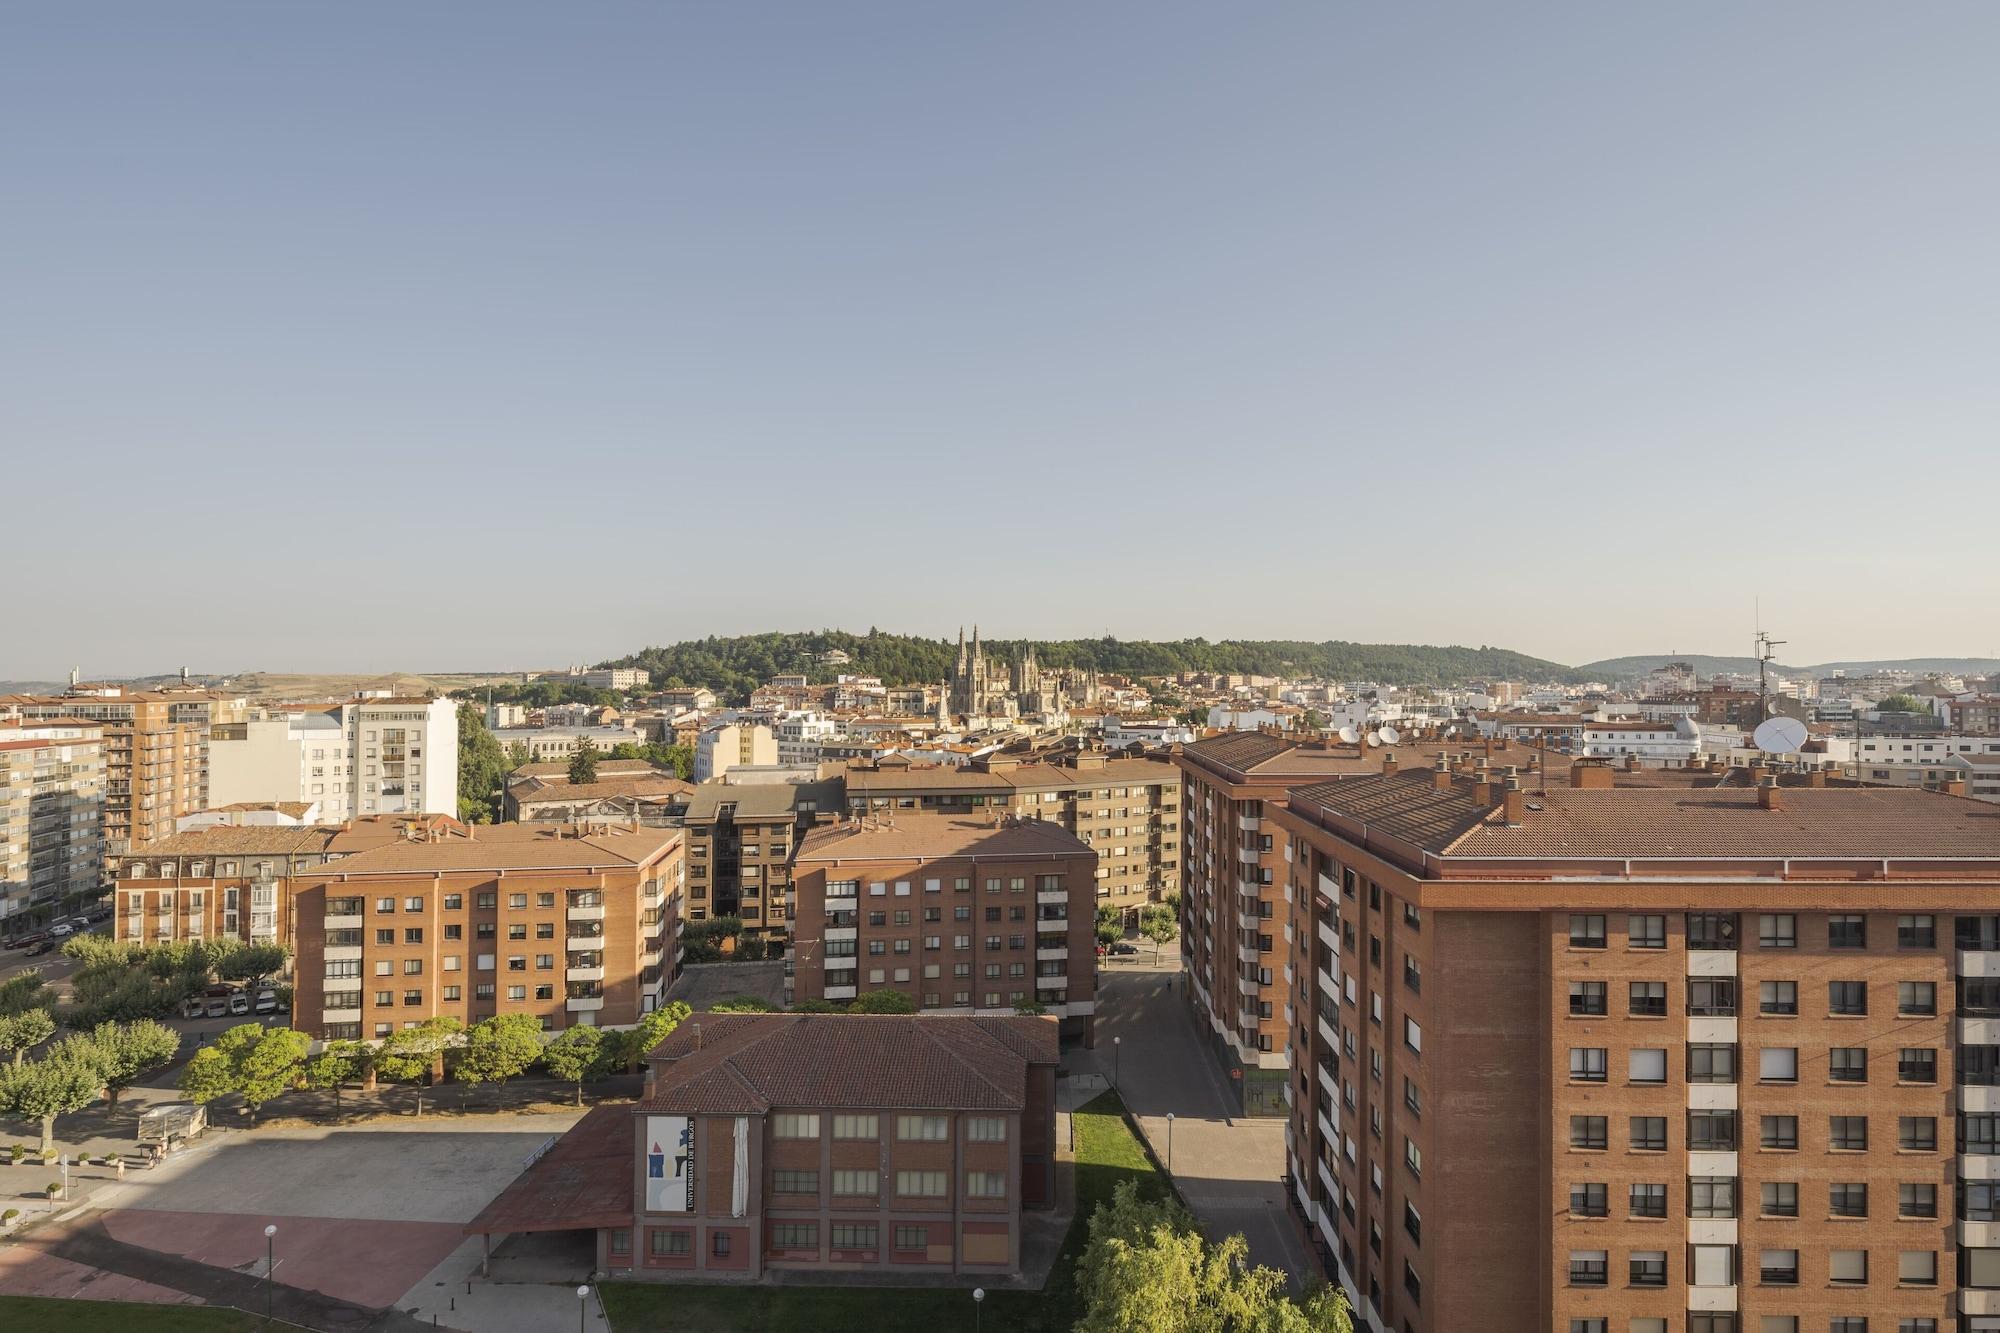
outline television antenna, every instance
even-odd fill
[[[1759,667],[1759,722],[1769,718],[1767,668],[1775,656],[1774,649],[1788,641],[1775,640],[1765,631],[1758,629],[1754,641]]]

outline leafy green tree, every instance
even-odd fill
[[[898,990],[883,988],[862,992],[849,1006],[850,1012],[858,1014],[915,1014],[918,1007],[910,996]]]
[[[1140,912],[1139,927],[1142,936],[1154,943],[1156,962],[1163,946],[1174,939],[1178,933],[1178,923],[1176,915],[1162,905],[1154,904],[1143,907]]]
[[[487,1083],[501,1085],[529,1069],[543,1053],[544,1043],[539,1020],[527,1013],[494,1015],[466,1029],[465,1041],[454,1062],[453,1074],[458,1081],[469,1086]]]
[[[180,1033],[152,1019],[142,1019],[127,1024],[101,1023],[91,1032],[88,1039],[95,1047],[104,1081],[107,1101],[115,1109],[121,1093],[141,1076],[170,1063],[181,1047]]]
[[[499,818],[505,777],[509,768],[508,757],[486,726],[482,712],[471,704],[462,704],[458,712],[459,818],[467,823],[491,823]]]
[[[587,785],[597,782],[597,764],[599,756],[595,746],[587,739],[580,742],[570,758],[567,772],[569,783],[577,785]]]
[[[838,1003],[821,999],[809,999],[790,1006],[790,1012],[806,1014],[832,1014],[849,1012],[847,1007]]]
[[[1184,1209],[1169,1199],[1143,1197],[1135,1180],[1116,1185],[1111,1201],[1099,1206],[1088,1221],[1089,1240],[1076,1269],[1076,1287],[1087,1308],[1076,1333],[1352,1333],[1352,1319],[1343,1294],[1336,1290],[1316,1292],[1302,1307],[1288,1297],[1286,1276],[1273,1269],[1250,1266],[1246,1241],[1238,1234],[1210,1244]]]
[[[692,1013],[691,1007],[683,1001],[674,1001],[642,1016],[638,1024],[620,1034],[615,1063],[629,1070],[634,1069],[651,1049],[669,1035]]]
[[[534,762],[531,748],[523,741],[512,741],[505,748],[506,763],[510,773]]]
[[[289,958],[289,951],[284,945],[248,945],[231,952],[217,963],[215,970],[222,979],[233,980],[260,981],[281,971]]]
[[[1096,940],[1103,945],[1110,945],[1123,938],[1124,930],[1122,915],[1118,909],[1109,905],[1101,905],[1097,908],[1094,927]]]
[[[399,1029],[383,1040],[376,1050],[375,1072],[380,1078],[401,1082],[431,1077],[437,1069],[445,1051],[463,1037],[464,1026],[460,1020],[447,1016],[438,1016],[423,1021],[413,1028]]]
[[[542,1061],[552,1077],[573,1083],[575,1087],[575,1104],[581,1107],[583,1082],[601,1071],[606,1050],[603,1030],[595,1027],[575,1026],[566,1029],[542,1049]]]
[[[39,969],[28,969],[0,984],[0,1016],[17,1015],[31,1010],[51,1008],[56,1001],[55,993],[42,978]]]
[[[52,1037],[56,1030],[56,1025],[47,1010],[38,1008],[11,1015],[0,1013],[0,1048],[11,1052],[12,1064],[17,1067],[21,1064],[26,1052]]]
[[[761,998],[748,995],[738,995],[711,1005],[710,1012],[718,1013],[766,1013],[775,1011],[775,1006]]]
[[[1878,701],[1875,708],[1880,712],[1900,712],[1928,714],[1934,711],[1930,705],[1917,697],[1904,693],[1898,693]]]
[[[103,1073],[91,1048],[73,1038],[56,1044],[44,1057],[7,1069],[0,1083],[0,1103],[11,1117],[40,1122],[42,1153],[53,1151],[55,1121],[61,1116],[85,1109],[99,1099],[104,1087]]]
[[[345,1084],[363,1075],[372,1061],[372,1049],[363,1043],[349,1039],[338,1039],[326,1043],[322,1050],[306,1059],[301,1071],[301,1080],[306,1087],[318,1090],[331,1090],[334,1096],[336,1118],[339,1113],[342,1090]]]
[[[1048,1011],[1046,1005],[1038,1001],[1030,1000],[1022,1000],[1014,1003],[1014,1013],[1019,1016],[1039,1016],[1046,1015]]]
[[[183,1069],[179,1088],[193,1100],[204,1104],[229,1093],[240,1095],[253,1121],[264,1103],[299,1085],[312,1040],[307,1034],[284,1028],[267,1028],[257,1022],[234,1026],[221,1034],[212,1045],[198,1052]]]

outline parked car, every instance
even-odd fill
[[[203,1016],[206,1001],[200,996],[192,996],[182,1002],[180,1009],[181,1017],[188,1019],[197,1019]]]
[[[65,920],[54,924],[49,928],[48,935],[53,938],[61,939],[75,932],[75,927]]]
[[[253,1013],[260,1015],[276,1013],[277,1008],[277,999],[275,991],[270,989],[264,989],[257,993],[252,1008]]]
[[[1118,941],[1111,945],[1111,952],[1120,955],[1134,955],[1140,952],[1137,946],[1125,941]]]
[[[87,914],[87,918],[90,922],[97,923],[110,920],[114,914],[114,909],[108,905],[94,909]]]
[[[33,957],[47,954],[53,951],[57,945],[57,941],[53,939],[44,939],[30,947],[27,951],[27,956]]]
[[[245,992],[237,991],[230,995],[226,1003],[228,1013],[234,1015],[247,1015],[250,1011],[251,1003],[250,998]]]
[[[9,947],[18,948],[28,948],[47,940],[47,934],[42,930],[22,935],[9,941]]]
[[[203,1011],[204,1015],[209,1018],[221,1018],[229,1015],[229,998],[222,996],[208,996],[205,1001]]]

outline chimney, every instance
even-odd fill
[[[1520,788],[1518,778],[1510,777],[1503,782],[1502,804],[1505,823],[1510,826],[1517,826],[1523,822],[1525,814],[1525,794]]]
[[[1471,787],[1471,797],[1475,806],[1489,806],[1493,804],[1495,785],[1482,774],[1477,777]]]
[[[1957,797],[1965,797],[1967,793],[1967,783],[1963,777],[1955,777],[1942,783],[1939,788],[1946,795]]]
[[[1393,751],[1383,754],[1382,770],[1383,776],[1393,776],[1397,774],[1399,767],[1397,755]]]
[[[1818,789],[1823,789],[1827,787],[1827,775],[1824,770],[1815,769],[1807,774],[1805,785],[1809,788]]]
[[[477,823],[468,823],[465,827],[466,831],[465,835],[468,840],[476,840],[477,827]]]
[[[1624,767],[1626,772],[1633,772],[1638,770],[1639,766],[1639,761],[1637,756],[1633,754],[1628,754],[1625,758]]]
[[[1615,787],[1612,770],[1603,765],[1580,760],[1572,763],[1570,775],[1570,787],[1577,790],[1609,790]]]
[[[1771,774],[1763,774],[1757,780],[1757,795],[1760,808],[1771,810],[1782,810],[1784,806],[1782,795],[1775,776]]]
[[[1433,774],[1433,780],[1434,790],[1442,792],[1450,790],[1454,784],[1449,764],[1449,757],[1441,755],[1438,759],[1436,768]]]

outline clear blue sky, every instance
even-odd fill
[[[964,620],[1001,635],[1266,636],[1502,644],[1572,662],[1625,651],[1745,651],[1756,597],[1794,659],[1988,652],[2000,646],[2000,547],[1990,507],[2000,404],[2000,7],[1990,3],[1381,4],[1047,3],[158,3],[15,6],[0,24],[0,410],[8,589],[0,677],[163,670],[424,670],[561,664],[703,633],[840,625],[948,635]]]

